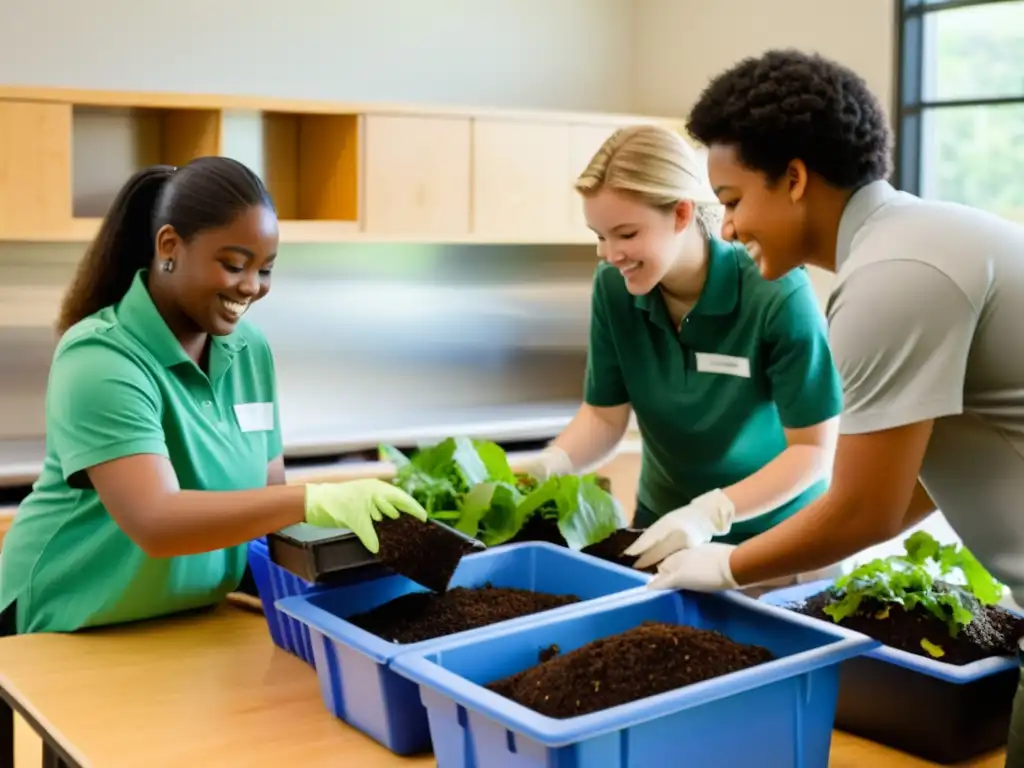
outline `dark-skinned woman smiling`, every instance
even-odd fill
[[[379,549],[374,523],[404,513],[425,520],[424,509],[398,488],[378,480],[286,486],[273,359],[265,336],[243,317],[250,306],[268,295],[279,242],[277,216],[270,196],[258,176],[241,163],[222,157],[205,157],[179,168],[158,165],[136,173],[118,194],[65,296],[58,324],[60,339],[51,364],[46,397],[46,458],[40,477],[18,510],[3,547],[0,598],[5,633],[64,632],[167,615],[216,603],[237,587],[246,569],[248,541],[297,522],[351,529],[372,553]]]

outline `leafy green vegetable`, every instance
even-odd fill
[[[507,483],[483,483],[470,490],[462,506],[462,519],[457,527],[460,531],[479,538],[488,546],[495,546],[511,539],[519,532],[525,522],[527,512],[522,504],[523,495],[515,486]]]
[[[620,504],[599,485],[597,477],[569,475],[552,477],[540,484],[536,478],[513,473],[502,448],[493,442],[452,437],[407,456],[392,446],[381,445],[380,456],[396,466],[394,483],[418,500],[432,517],[482,541],[490,547],[512,540],[535,514],[555,521],[568,547],[578,550],[602,540],[627,524]]]
[[[884,605],[883,618],[888,615],[889,605],[900,605],[908,612],[919,607],[945,623],[952,638],[971,622],[979,605],[994,605],[1002,597],[1003,586],[992,577],[967,549],[953,544],[941,545],[928,533],[918,530],[904,541],[905,554],[876,559],[864,564],[837,580],[832,589],[834,600],[823,610],[837,623],[861,610],[863,603]],[[941,646],[924,640],[922,646],[934,655],[936,648],[941,654]]]

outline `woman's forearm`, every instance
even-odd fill
[[[305,485],[276,485],[269,487],[238,491],[181,491],[172,465],[166,458],[147,455],[136,455],[101,464],[88,470],[89,479],[107,510],[127,536],[152,557],[173,557],[206,552],[237,545],[305,520]]]
[[[860,514],[855,504],[830,491],[795,514],[769,530],[742,543],[732,553],[730,564],[733,576],[741,586],[828,567],[868,547],[885,541],[888,537],[872,520],[871,514]]]
[[[627,404],[612,407],[600,408],[583,403],[569,424],[552,444],[566,453],[577,471],[582,471],[599,464],[608,456],[621,440],[627,429],[632,408]]]
[[[908,508],[903,518],[901,531],[905,531],[919,523],[932,514],[937,511],[937,506],[919,480],[915,486]]]
[[[276,485],[266,488],[243,491],[212,492],[206,491],[180,491],[167,497],[147,520],[145,540],[150,543],[145,549],[153,557],[175,557],[235,546],[305,520],[305,485]]]
[[[722,489],[736,507],[734,522],[752,519],[778,508],[795,498],[824,476],[833,453],[824,448],[814,445],[797,444],[789,446],[774,459],[755,473],[732,485]]]

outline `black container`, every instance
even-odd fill
[[[835,728],[939,764],[950,765],[975,758],[1006,745],[1013,702],[1020,676],[1017,660],[998,657],[963,666],[941,664],[925,657],[894,650],[883,645],[877,651],[841,663]],[[796,611],[809,598],[832,584],[829,579],[773,590],[758,598],[763,602]]]
[[[299,524],[268,535],[267,542],[271,561],[288,571],[309,582],[320,584],[333,585],[371,578],[393,573],[364,547],[356,535],[348,530],[320,528],[306,524]],[[448,532],[465,540],[475,550],[482,550],[486,548],[483,543],[439,522],[428,519],[427,524],[441,526]]]
[[[940,764],[960,763],[1006,745],[1013,700],[1019,679],[1018,668],[1007,669],[971,682],[954,683],[877,659],[861,657],[844,661],[840,668],[840,682],[835,724],[836,728]]]

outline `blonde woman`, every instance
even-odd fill
[[[644,441],[635,526],[648,529],[625,554],[639,557],[635,567],[646,568],[678,550],[717,540],[736,544],[786,519],[824,492],[837,438],[837,422],[842,406],[840,382],[831,358],[824,319],[805,270],[797,269],[776,281],[766,281],[745,246],[716,238],[719,204],[707,181],[704,162],[682,137],[659,126],[621,128],[606,141],[576,182],[587,222],[598,240],[584,401],[573,420],[528,469],[538,476],[579,471],[604,459],[621,439],[634,412]],[[657,580],[670,581],[671,573],[663,572]]]

